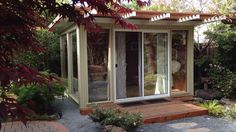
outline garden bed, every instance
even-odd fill
[[[223,98],[219,100],[205,100],[201,98],[195,98],[193,103],[200,106],[205,108],[208,109],[208,112],[210,116],[218,117],[223,118],[230,120],[236,121],[236,101],[231,99]]]

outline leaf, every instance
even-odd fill
[[[64,18],[68,18],[68,20],[75,23],[79,26],[83,25],[87,30],[94,31],[99,31],[99,26],[95,22],[94,16],[89,11],[92,9],[96,9],[99,14],[110,16],[114,21],[114,23],[122,27],[134,29],[136,28],[136,26],[124,20],[121,16],[122,13],[126,13],[132,11],[125,7],[120,4],[120,0],[116,1],[112,0],[72,0],[73,4],[69,3],[61,3],[57,1],[53,0],[1,0],[0,5],[0,65],[0,91],[6,92],[10,90],[10,86],[13,82],[20,86],[22,85],[35,84],[41,84],[50,85],[50,82],[54,80],[59,80],[55,77],[41,74],[38,70],[28,67],[27,64],[18,64],[15,59],[17,53],[30,52],[35,53],[44,52],[46,49],[41,45],[37,39],[37,35],[35,31],[40,28],[47,28],[46,21],[40,14],[47,11],[50,15],[60,15]],[[8,118],[20,118],[25,125],[26,121],[25,115],[32,112],[29,110],[24,108],[19,105],[14,99],[1,96],[0,98],[4,100],[0,102],[0,113],[1,117],[5,120]],[[141,7],[145,3],[140,0],[136,1]],[[83,16],[88,13],[88,18]],[[80,3],[80,6],[77,4]],[[12,114],[9,116],[8,114]]]

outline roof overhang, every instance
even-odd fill
[[[211,22],[222,21],[225,23],[236,22],[236,15],[231,16],[227,15],[218,14],[204,13],[193,13],[173,12],[168,12],[148,11],[144,11],[140,10],[142,11],[133,11],[132,13],[122,14],[120,15],[129,22],[134,23],[132,24],[137,24],[136,20],[137,21],[141,22],[141,24],[152,25],[162,25],[160,24],[166,25],[166,23],[173,25],[185,25],[192,24],[193,26]],[[66,19],[62,19],[62,18],[58,16],[49,26],[49,30],[53,30],[57,27],[62,27],[67,21]],[[105,19],[110,19],[113,17],[110,15],[94,14],[95,18],[95,21],[98,22],[103,20],[101,19],[107,20]],[[110,20],[107,22],[111,22]],[[100,20],[98,21],[96,21],[96,20]]]

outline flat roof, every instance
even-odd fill
[[[228,22],[229,23],[233,21],[236,21],[236,14],[227,15],[210,13],[200,13],[182,12],[163,12],[155,11],[135,10],[130,13],[124,14],[119,14],[125,19],[135,19],[139,20],[158,21],[163,21],[161,20],[170,21],[177,22],[177,23],[196,21],[202,23],[208,23],[218,21],[223,21],[224,23]],[[62,18],[61,17],[57,17],[49,26],[49,30],[50,30],[57,24],[55,23],[59,23]],[[94,13],[94,17],[103,18],[112,18],[112,16],[110,14],[106,15]],[[79,11],[79,8],[75,9]]]

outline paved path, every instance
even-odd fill
[[[15,122],[11,122],[3,123],[2,128],[0,131],[1,132],[68,132],[68,129],[64,127],[65,126],[60,124],[60,123],[53,121],[28,121],[26,125],[26,126],[21,122],[17,121]]]
[[[70,132],[100,132],[100,125],[96,123],[95,123],[91,120],[90,120],[88,116],[84,116],[80,115],[80,113],[78,105],[70,99],[65,99],[61,100],[57,100],[55,104],[61,111],[63,115],[62,114],[62,119],[58,120],[58,122],[59,122],[69,129]]]
[[[140,132],[236,132],[236,123],[234,122],[227,121],[223,119],[216,118],[208,116],[197,116],[199,117],[188,118],[172,121],[165,123],[159,123],[141,126],[137,131]],[[87,117],[89,116],[82,116],[79,114],[79,110],[78,106],[71,100],[69,99],[65,99],[62,101],[57,101],[57,106],[61,109],[63,114],[63,118],[58,121],[70,130],[70,132],[99,132],[100,130],[100,125],[94,123]]]

